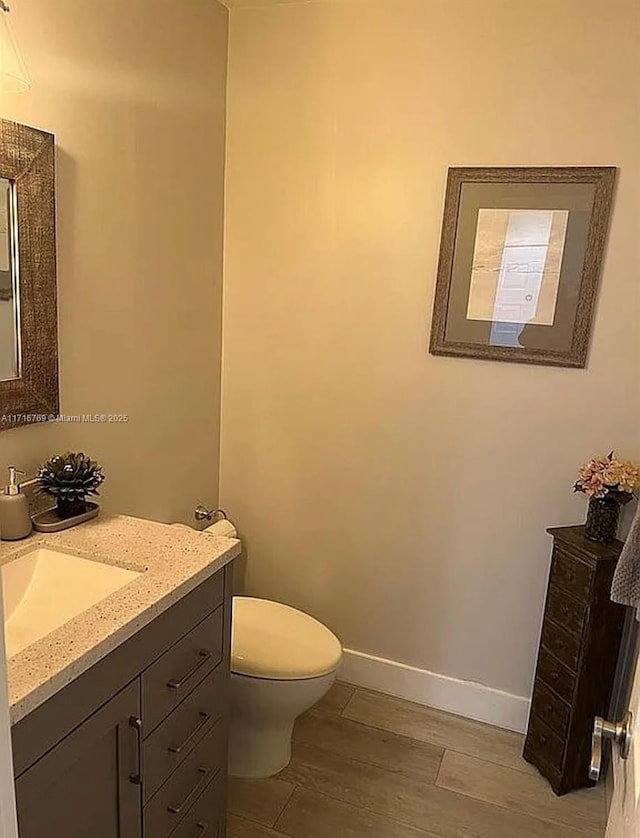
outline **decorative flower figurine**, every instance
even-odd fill
[[[592,459],[581,468],[578,479],[574,486],[574,492],[583,492],[589,496],[598,498],[613,497],[620,503],[627,503],[640,491],[640,470],[632,462],[616,459],[614,450],[606,457],[596,457]]]
[[[627,503],[637,496],[640,489],[640,469],[630,461],[617,459],[613,450],[607,457],[595,457],[585,464],[580,470],[578,479],[574,485],[574,492],[582,492],[590,498],[588,518],[585,527],[586,538],[597,541],[612,542],[617,534],[620,506]]]
[[[68,452],[63,455],[56,455],[42,465],[39,471],[40,491],[52,495],[56,500],[59,516],[66,519],[86,512],[86,500],[87,496],[99,494],[98,489],[105,477],[98,463],[92,460],[83,453]]]

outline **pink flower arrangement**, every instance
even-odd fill
[[[640,470],[632,462],[617,459],[613,450],[607,457],[595,457],[585,464],[580,470],[578,479],[574,485],[574,492],[581,492],[593,498],[603,498],[608,497],[621,503],[628,503],[640,490]]]

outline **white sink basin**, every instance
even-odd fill
[[[45,548],[37,548],[0,567],[5,617],[5,642],[7,658],[11,657],[140,576],[140,573]]]

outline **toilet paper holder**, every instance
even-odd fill
[[[194,519],[200,522],[206,520],[216,522],[220,520],[228,520],[228,515],[222,508],[214,509],[209,509],[203,505],[198,505],[194,511]]]

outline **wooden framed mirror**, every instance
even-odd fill
[[[59,415],[55,206],[55,142],[52,134],[7,120],[0,120],[0,430],[50,420]]]

